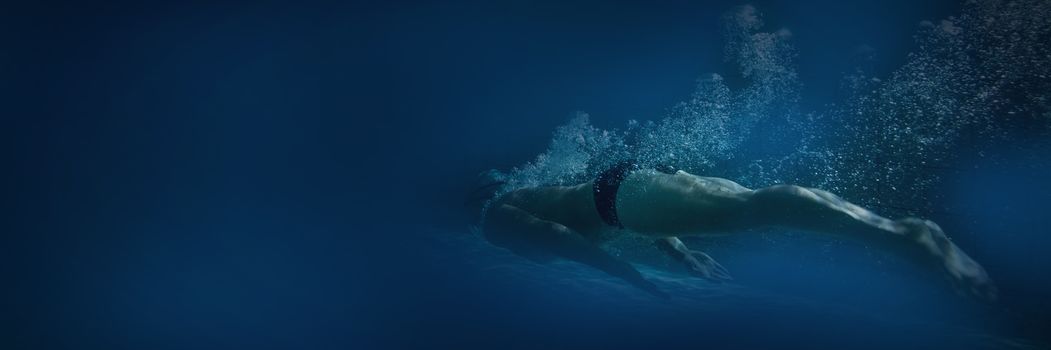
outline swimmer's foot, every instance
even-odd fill
[[[997,289],[982,266],[972,259],[957,246],[951,242],[939,226],[932,221],[913,218],[907,218],[897,221],[906,228],[906,236],[918,243],[933,257],[957,290],[963,293],[968,294],[986,302],[994,302],[997,297]]]
[[[651,282],[647,281],[642,281],[644,282],[636,284],[636,286],[650,294],[660,299],[665,300],[670,300],[672,296],[658,288],[656,285]]]
[[[729,281],[733,279],[725,268],[704,252],[691,250],[689,255],[684,258],[691,275],[709,280],[715,282]]]

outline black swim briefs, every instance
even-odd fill
[[[616,206],[617,193],[621,183],[626,177],[630,173],[641,168],[637,162],[631,161],[618,163],[607,170],[598,175],[593,184],[593,190],[595,205],[599,215],[606,224],[620,228],[624,228],[618,217]],[[677,171],[670,166],[660,165],[654,168],[662,173],[673,174]]]

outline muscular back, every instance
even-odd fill
[[[738,229],[745,214],[742,208],[753,191],[729,180],[718,178],[697,176],[681,171],[671,174],[665,174],[651,170],[640,170],[629,175],[622,183],[617,198],[617,208],[620,219],[625,227],[644,234],[661,235],[699,234],[722,233]]]

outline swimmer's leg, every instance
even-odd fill
[[[986,300],[994,299],[996,290],[983,268],[952,243],[937,225],[930,221],[911,218],[899,220],[890,220],[823,190],[789,185],[778,185],[754,191],[747,196],[747,208],[750,218],[760,224],[780,226],[846,236],[877,245],[923,264],[933,264],[943,269],[957,287]]]
[[[719,282],[733,279],[725,268],[704,252],[689,249],[683,242],[676,237],[664,237],[656,240],[655,244],[659,249],[678,261],[685,264],[691,275],[703,278],[715,282]]]
[[[517,253],[535,254],[539,252],[547,253],[591,266],[623,280],[649,293],[662,298],[668,298],[667,294],[660,290],[651,282],[647,280],[631,265],[608,254],[597,245],[563,225],[538,218],[525,211],[511,205],[503,204],[490,210],[485,237],[495,245],[507,248]]]

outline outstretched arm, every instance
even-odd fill
[[[668,298],[667,294],[660,290],[651,282],[647,280],[633,266],[610,255],[595,244],[563,225],[538,218],[523,210],[507,204],[502,204],[490,213],[489,221],[492,225],[487,225],[486,238],[493,244],[507,248],[520,255],[542,253],[551,254],[591,266],[626,281],[635,286],[661,298]]]
[[[680,240],[676,237],[666,237],[655,240],[655,243],[659,249],[666,253],[677,261],[684,263],[692,275],[710,280],[711,281],[719,282],[732,279],[728,272],[717,262],[704,252],[691,250]]]
[[[823,190],[789,185],[778,185],[754,191],[746,201],[750,220],[766,224],[838,235],[859,239],[866,243],[882,247],[925,266],[933,266],[943,270],[959,291],[973,295],[981,300],[992,301],[996,299],[997,289],[982,266],[972,259],[950,240],[938,225],[931,221],[914,218],[890,220]]]

